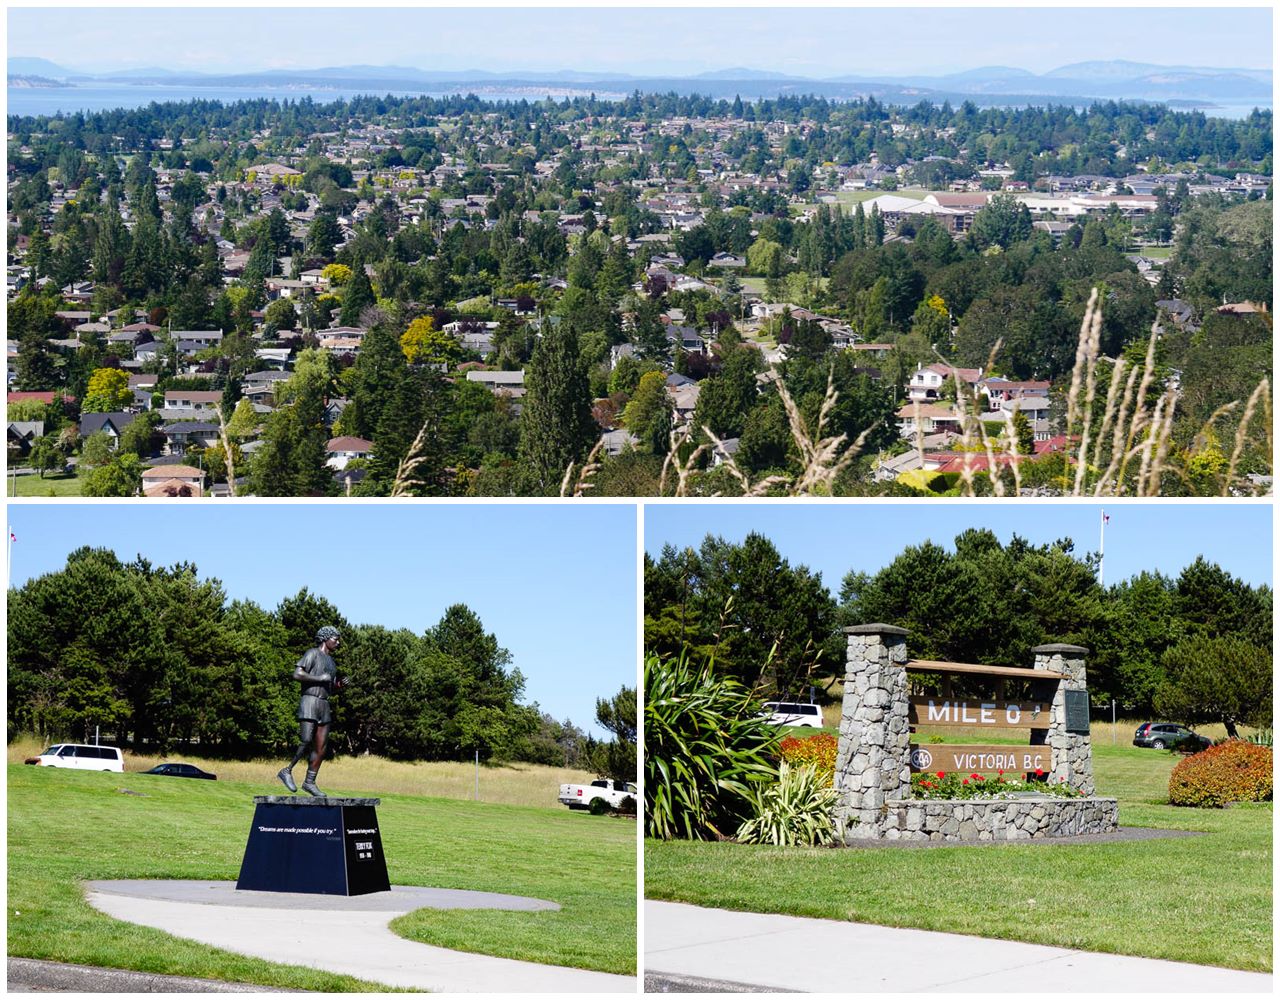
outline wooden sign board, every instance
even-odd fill
[[[1002,770],[1007,774],[1033,773],[1038,769],[1046,772],[1051,769],[1051,748],[1044,746],[956,745],[933,744],[926,746],[911,744],[910,749],[910,767],[913,772],[954,772],[992,774]]]
[[[1050,725],[1050,702],[1015,702],[917,696],[909,698],[909,721],[911,725],[929,726],[971,726],[996,729],[1015,728],[1048,729]]]

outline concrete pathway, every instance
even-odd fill
[[[353,897],[235,891],[233,882],[90,882],[86,886],[88,902],[109,916],[238,953],[284,964],[298,964],[394,986],[442,992],[636,992],[636,978],[458,952],[409,941],[394,934],[387,925],[394,917],[429,905],[438,908],[555,909],[557,904],[496,894],[394,887],[392,892]]]
[[[1272,975],[944,933],[787,916],[737,912],[645,900],[644,969],[652,990],[677,992],[758,991],[850,993],[885,992],[1009,993],[1013,992],[1272,993]],[[723,984],[723,989],[683,987],[700,980]]]

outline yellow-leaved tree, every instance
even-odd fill
[[[453,336],[436,328],[432,317],[420,317],[412,322],[400,338],[401,349],[410,364],[427,363],[444,363],[452,365],[461,360],[464,355],[461,345]]]
[[[102,413],[117,412],[132,404],[134,400],[134,393],[129,387],[129,376],[126,371],[115,368],[98,368],[90,376],[81,412]]]

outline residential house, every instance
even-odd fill
[[[908,398],[913,401],[924,402],[934,401],[940,398],[943,386],[949,381],[953,382],[957,374],[961,381],[970,386],[981,380],[981,369],[955,369],[939,362],[928,366],[919,365],[909,381],[907,388]]]
[[[136,418],[137,414],[128,412],[114,412],[110,413],[91,413],[82,415],[79,426],[79,434],[82,439],[86,438],[95,433],[103,432],[111,439],[112,449],[116,448],[123,430]]]
[[[199,497],[204,495],[205,473],[201,470],[187,465],[166,465],[146,470],[142,475],[142,494],[148,497]]]
[[[524,370],[512,371],[493,371],[471,370],[466,373],[467,380],[483,385],[495,394],[504,394],[517,399],[522,397],[525,393],[524,379],[525,375]]]
[[[367,459],[371,456],[373,448],[373,442],[353,436],[340,436],[329,440],[326,447],[326,465],[337,470],[344,470],[352,459]]]
[[[978,391],[987,396],[989,411],[999,411],[1006,400],[1024,397],[1035,397],[1047,400],[1051,386],[1050,381],[1015,381],[999,377],[990,377],[978,383]]]
[[[915,437],[918,432],[927,435],[947,432],[959,433],[961,429],[961,416],[949,405],[940,405],[936,403],[918,402],[905,405],[898,410],[896,415],[901,436],[909,439]]]
[[[185,455],[190,447],[209,448],[214,446],[220,442],[220,429],[218,424],[206,422],[185,420],[164,425],[160,429],[166,440],[164,453],[170,455]]]

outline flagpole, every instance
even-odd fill
[[[1099,572],[1098,576],[1100,588],[1104,586],[1104,550],[1105,528],[1107,520],[1105,510],[1100,510],[1100,531],[1099,554]]]

